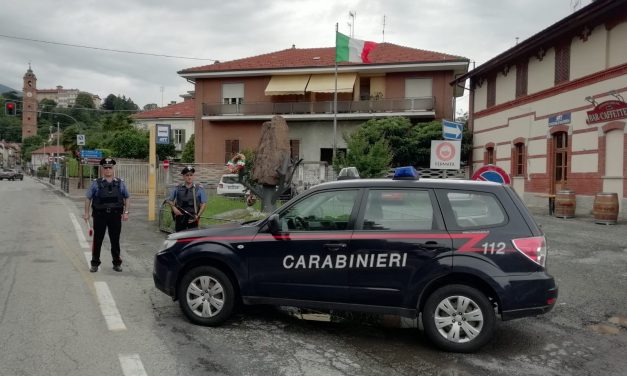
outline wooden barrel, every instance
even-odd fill
[[[618,197],[617,193],[600,192],[596,194],[593,206],[593,211],[594,219],[596,223],[609,225],[610,224],[615,224],[617,223],[619,207],[618,201]]]
[[[555,216],[561,218],[572,218],[575,216],[576,200],[576,196],[574,191],[570,190],[561,190],[556,193],[555,202]]]

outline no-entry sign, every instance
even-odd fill
[[[165,160],[164,159],[163,164],[164,169],[166,169],[166,171],[169,167],[169,160]]]

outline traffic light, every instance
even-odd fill
[[[5,102],[5,115],[12,116],[16,116],[17,111],[16,110],[16,103],[14,102]]]

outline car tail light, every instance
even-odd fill
[[[517,250],[534,262],[543,267],[545,266],[547,253],[546,245],[546,241],[544,236],[539,236],[537,237],[530,237],[526,238],[512,239],[512,243]]]
[[[224,186],[221,182],[220,184],[219,182],[218,187],[222,189],[223,187],[224,189]]]

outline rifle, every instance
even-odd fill
[[[193,220],[188,220],[189,222],[190,223],[199,221],[200,218],[196,219],[196,215],[192,214],[191,213],[175,204],[174,203],[174,207],[175,207],[185,215],[186,215],[191,218],[193,218]],[[173,214],[174,216],[174,213]]]

